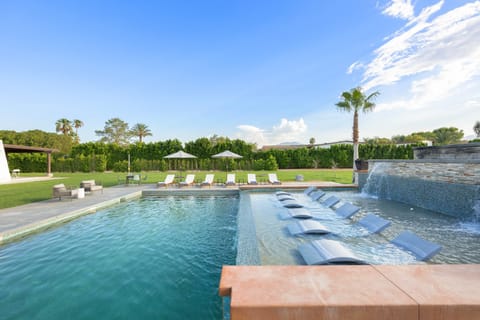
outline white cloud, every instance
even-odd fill
[[[240,125],[236,127],[240,131],[235,135],[239,138],[252,143],[256,143],[260,147],[264,145],[278,144],[284,142],[294,142],[298,141],[303,142],[305,139],[304,135],[307,130],[307,126],[302,117],[298,120],[290,120],[282,118],[279,124],[273,126],[270,130],[260,128],[250,125]]]
[[[382,12],[383,14],[394,17],[408,20],[412,18],[414,15],[414,8],[411,2],[411,0],[392,0]]]
[[[350,65],[347,71],[347,74],[351,74],[355,71],[361,69],[365,67],[362,63],[357,61]]]
[[[395,34],[383,45],[375,51],[375,58],[366,67],[362,86],[366,90],[376,87],[382,86],[386,87],[406,81],[410,83],[406,91],[402,93],[401,101],[395,100],[378,105],[380,110],[401,108],[414,109],[424,108],[455,95],[460,95],[466,86],[479,86],[480,66],[480,14],[480,1],[472,2],[437,16],[429,21],[433,14],[438,12],[443,4],[443,0],[434,5],[423,9],[419,16],[414,18],[399,32]]]

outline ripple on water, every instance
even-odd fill
[[[176,319],[181,318],[218,319],[222,317],[222,303],[217,291],[222,264],[234,264],[235,258],[236,216],[238,209],[238,197],[184,197],[151,198],[121,204],[81,218],[72,222],[0,248],[0,271],[2,275],[2,285],[0,289],[0,308],[5,319],[29,318],[34,319],[96,319]]]

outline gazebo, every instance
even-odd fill
[[[53,152],[57,152],[60,150],[47,148],[39,147],[26,146],[9,144],[3,144],[4,149],[6,154],[13,153],[46,153],[47,155],[47,175],[51,177],[51,155]]]

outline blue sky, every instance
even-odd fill
[[[103,1],[5,0],[0,2],[0,129],[22,131],[36,128],[54,133],[56,119],[81,119],[86,124],[78,131],[82,141],[97,141],[94,131],[102,129],[108,119],[118,117],[132,125],[142,123],[148,125],[153,134],[146,142],[176,138],[184,142],[214,134],[247,140],[262,145],[293,141],[305,143],[313,136],[318,143],[351,139],[352,114],[338,112],[334,105],[339,99],[341,92],[360,85],[368,92],[380,91],[375,112],[360,116],[360,138],[383,137],[452,126],[462,129],[467,136],[473,135],[473,126],[480,117],[480,1],[375,0],[311,1],[305,0],[159,1]]]

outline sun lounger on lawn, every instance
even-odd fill
[[[331,207],[340,201],[340,199],[338,197],[334,196],[330,196],[330,197],[323,201],[322,204],[323,205],[328,208]]]
[[[235,179],[235,174],[227,174],[227,178],[225,184],[227,186],[231,185],[235,185],[236,184]]]
[[[157,183],[157,187],[167,187],[174,182],[175,175],[173,174],[168,174],[163,182],[159,182]]]
[[[181,187],[184,186],[189,186],[193,184],[194,183],[195,175],[193,174],[188,174],[185,179],[185,181],[180,182],[179,186]]]
[[[359,258],[341,243],[337,241],[325,239],[321,239],[300,245],[298,249],[303,258],[308,265],[314,265],[334,263],[364,264],[364,261]]]
[[[256,175],[254,174],[248,174],[247,177],[247,183],[252,185],[256,185],[258,184],[256,179]]]
[[[402,248],[413,252],[416,257],[420,260],[426,260],[430,258],[441,250],[441,246],[432,242],[423,239],[419,237],[413,233],[409,231],[404,231],[391,241],[394,244]]]
[[[348,219],[360,210],[360,207],[358,207],[352,204],[347,202],[334,211],[336,212],[335,213],[343,218]]]
[[[53,186],[52,192],[53,198],[57,198],[60,200],[64,197],[74,198],[78,197],[78,189],[67,188],[63,183],[62,184],[58,184]]]
[[[103,193],[103,186],[100,184],[98,184],[94,181],[96,180],[85,180],[80,183],[80,187],[83,188],[84,188],[85,192],[89,192],[100,191]]]
[[[268,179],[271,184],[280,184],[282,183],[278,180],[277,175],[276,173],[271,173],[269,174],[268,175]]]
[[[211,187],[213,183],[214,178],[214,174],[207,174],[204,181],[201,184],[201,186],[209,186]]]
[[[391,221],[382,218],[370,213],[365,216],[358,221],[358,225],[359,224],[370,232],[373,233],[378,233],[382,231],[386,228],[391,225]]]
[[[297,221],[294,223],[288,225],[287,227],[291,235],[306,234],[327,234],[331,232],[330,230],[319,222],[315,220],[309,219],[310,220],[305,220]]]

